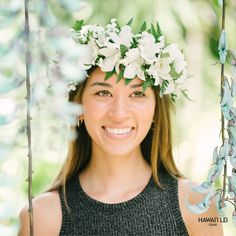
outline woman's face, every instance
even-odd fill
[[[82,96],[82,103],[84,110],[84,120],[86,128],[92,140],[92,149],[94,153],[99,150],[107,154],[118,155],[125,155],[138,150],[140,147],[140,143],[142,142],[149,130],[153,120],[155,105],[155,98],[154,91],[150,88],[147,89],[143,95],[141,86],[142,80],[135,78],[126,86],[123,79],[116,84],[117,76],[116,74],[104,82],[105,74],[98,67],[89,77]]]

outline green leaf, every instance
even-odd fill
[[[133,16],[128,22],[129,23],[125,24],[131,26],[133,21]]]
[[[143,94],[149,86],[150,87],[152,88],[154,85],[154,79],[149,78],[148,77],[142,85],[143,91],[142,90]]]
[[[160,27],[159,23],[157,21],[157,28],[158,40],[159,38],[159,37],[163,35],[163,34]]]
[[[137,48],[138,43],[137,39],[133,38],[132,44],[131,44],[130,48]]]
[[[146,21],[144,21],[139,31],[139,33],[141,33],[146,30],[147,24],[146,26]]]
[[[163,83],[161,83],[165,86],[163,87],[167,87],[169,85],[169,81],[167,80],[163,80]]]
[[[117,19],[116,24],[118,26],[116,26],[120,33],[121,28],[120,24]]]
[[[155,35],[157,34],[157,33],[153,24],[151,24],[151,32],[156,39]]]
[[[134,79],[125,79],[125,85],[127,85]]]
[[[174,102],[176,102],[177,95],[172,93],[171,94],[171,100]]]
[[[156,42],[159,42],[159,37],[158,33],[155,28],[153,24],[151,24],[151,32],[154,37]]]
[[[170,76],[174,79],[172,80],[176,80],[181,76],[182,72],[179,74],[176,72],[175,68],[173,63],[170,65],[171,71],[169,72]]]
[[[76,21],[72,28],[76,31],[80,31],[83,25],[84,21],[82,20],[76,20]]]
[[[163,80],[163,81],[160,88],[160,95],[162,96],[166,90],[167,86],[168,88],[169,82],[168,80]]]
[[[151,33],[154,37],[156,42],[160,42],[159,37],[162,36],[162,32],[160,28],[158,21],[157,24],[157,28],[156,30],[153,24],[151,24],[151,28],[150,31]]]
[[[120,48],[121,57],[124,58],[125,54],[128,50],[128,47],[124,45],[122,45],[121,43]]]
[[[117,78],[116,84],[117,83],[124,77],[124,69],[122,69],[119,74]]]
[[[106,72],[106,76],[105,76],[104,80],[108,80],[115,72],[115,70],[113,70],[109,72]]]

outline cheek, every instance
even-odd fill
[[[135,106],[136,113],[137,113],[141,120],[144,120],[148,122],[148,121],[152,121],[153,119],[155,107],[155,102],[149,101],[151,102],[140,104],[137,106]]]
[[[94,121],[100,119],[101,116],[103,116],[107,109],[108,105],[103,103],[101,103],[97,101],[94,99],[89,99],[89,98],[85,100],[83,104],[84,114],[84,118],[89,122],[96,122]]]

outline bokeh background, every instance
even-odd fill
[[[138,30],[144,20],[149,24],[158,21],[166,38],[167,42],[177,42],[186,56],[190,78],[187,86],[188,94],[192,101],[186,100],[183,96],[178,99],[175,113],[173,117],[174,139],[174,150],[176,163],[185,176],[195,181],[200,182],[206,179],[212,159],[212,153],[215,146],[220,145],[220,69],[218,62],[218,40],[220,35],[221,15],[221,9],[218,4],[218,0],[139,0],[133,1],[119,0],[88,0],[84,1],[76,0],[40,0],[30,2],[30,47],[32,56],[31,65],[32,95],[32,137],[33,159],[33,192],[34,196],[44,191],[57,173],[66,155],[68,140],[74,135],[68,132],[68,119],[65,115],[67,108],[63,80],[80,79],[81,75],[76,66],[75,59],[76,53],[70,37],[69,30],[76,19],[84,19],[86,23],[106,25],[111,18],[118,18],[121,24],[125,24],[133,17],[133,29]],[[0,0],[0,236],[16,235],[18,226],[17,217],[20,207],[27,202],[27,161],[26,111],[25,60],[24,24],[24,1],[14,0]],[[226,14],[226,30],[228,34],[228,43],[230,48],[236,48],[236,1],[228,0]],[[232,208],[229,207],[228,216],[230,221],[224,225],[224,235],[229,236],[236,235],[236,230],[231,221]],[[230,75],[230,68],[226,65],[226,75]]]

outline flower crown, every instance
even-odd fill
[[[181,88],[187,78],[186,62],[182,53],[178,48],[177,44],[173,44],[165,45],[163,34],[158,23],[156,27],[152,24],[150,29],[146,30],[146,22],[143,23],[138,34],[133,34],[131,30],[132,19],[125,25],[121,27],[116,19],[112,19],[110,24],[108,24],[105,28],[97,25],[84,25],[83,20],[77,21],[74,25],[72,31],[72,38],[78,45],[81,53],[78,61],[82,69],[87,70],[94,66],[99,66],[103,72],[106,72],[105,80],[109,78],[115,73],[118,75],[117,82],[124,77],[126,85],[133,80],[136,76],[144,81],[142,86],[144,92],[147,87],[160,87],[160,94],[161,98],[165,94],[171,94],[172,99],[174,99],[180,91],[184,91]]]

